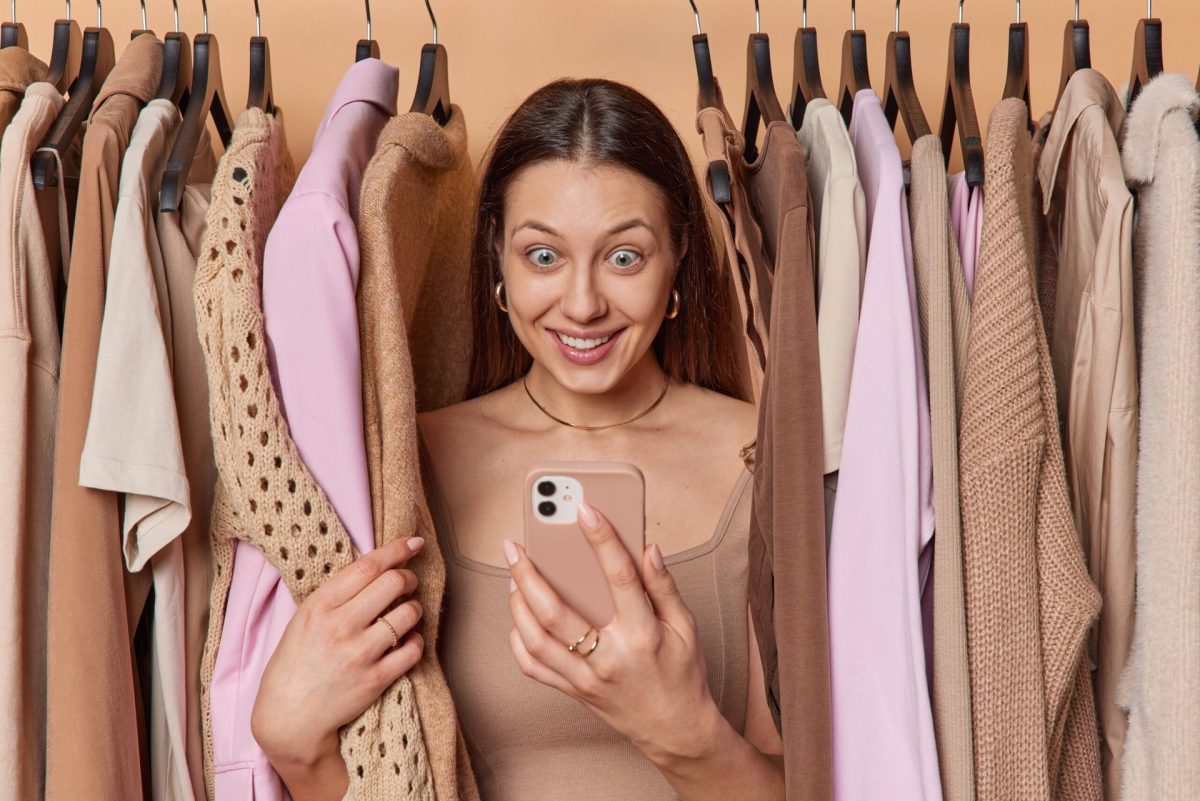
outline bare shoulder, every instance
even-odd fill
[[[508,387],[491,393],[433,411],[419,413],[417,417],[421,436],[436,465],[484,457],[509,440],[504,435],[507,428],[501,421],[507,418],[503,410],[513,403],[513,396]]]
[[[684,384],[679,387],[683,398],[683,406],[687,413],[684,419],[686,425],[707,431],[712,435],[737,442],[739,447],[752,441],[756,437],[758,414],[753,404],[696,385]]]

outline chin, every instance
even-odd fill
[[[547,361],[542,362],[555,381],[570,392],[582,395],[600,395],[611,391],[617,387],[623,377],[628,371],[629,365],[619,365],[616,361],[587,366],[582,366],[569,363],[559,353],[550,353]]]

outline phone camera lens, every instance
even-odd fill
[[[546,517],[551,517],[557,512],[557,505],[550,501],[544,501],[539,503],[537,509],[540,514]]]
[[[537,491],[543,496],[548,497],[553,495],[556,490],[556,485],[551,481],[545,480],[537,483]]]

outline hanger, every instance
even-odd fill
[[[1020,0],[1016,0],[1016,22],[1009,26],[1008,64],[1004,90],[1002,95],[1004,99],[1013,98],[1020,99],[1025,103],[1027,114],[1027,127],[1031,127],[1030,98],[1030,67],[1028,57],[1028,25],[1021,20],[1021,7]]]
[[[441,125],[445,125],[449,119],[451,106],[448,77],[448,57],[445,47],[438,43],[438,27],[429,0],[424,0],[433,28],[433,42],[422,46],[417,86],[413,103],[409,111],[422,113],[432,116]]]
[[[958,0],[958,22],[951,26],[946,87],[940,129],[944,155],[948,164],[950,157],[954,134],[957,127],[968,185],[973,188],[982,186],[984,181],[984,156],[981,133],[974,103],[970,77],[970,26],[963,21],[964,0]]]
[[[1091,68],[1090,43],[1090,30],[1087,21],[1080,18],[1080,0],[1075,0],[1074,6],[1075,10],[1074,19],[1068,21],[1064,31],[1064,40],[1062,70],[1060,80],[1060,85],[1055,105],[1056,107],[1067,84],[1076,71]]]
[[[802,26],[797,31],[794,44],[793,81],[794,86],[790,112],[793,128],[799,130],[802,126],[806,107],[814,98],[827,98],[822,82],[818,54],[816,29],[808,27],[807,10],[808,0],[802,0]]]
[[[370,58],[378,59],[380,56],[380,49],[378,43],[373,39],[372,32],[372,22],[370,4],[370,0],[364,0],[365,4],[366,12],[367,33],[366,38],[358,41],[356,45],[355,58],[355,63]]]
[[[145,0],[140,0],[141,29],[134,29],[131,33],[130,39],[132,40],[143,34],[148,34],[153,35],[153,31],[147,28],[147,13]]]
[[[871,88],[867,57],[866,34],[857,28],[856,13],[856,0],[850,0],[851,12],[851,26],[843,38],[840,86],[838,92],[840,112],[848,125],[852,117],[854,96],[857,92]]]
[[[911,41],[909,33],[900,29],[900,0],[895,1],[895,30],[889,34],[887,42],[885,77],[884,110],[889,124],[894,130],[898,113],[911,142],[915,143],[920,137],[930,134],[931,130],[917,95],[912,69]]]
[[[257,108],[268,114],[274,114],[272,78],[269,42],[261,33],[261,20],[258,0],[254,0],[255,24],[256,34],[250,39],[250,56],[249,60],[250,78],[246,108]]]
[[[46,81],[55,86],[63,94],[79,72],[82,44],[82,36],[79,26],[71,17],[71,1],[66,0],[66,18],[57,20],[54,25],[51,56]]]
[[[179,26],[179,17],[178,0],[172,0],[175,31],[168,32],[164,37],[163,48],[163,72],[156,98],[169,100],[182,109],[186,107],[189,91],[191,68],[191,50],[187,35],[181,32]]]
[[[115,46],[111,34],[103,25],[101,0],[97,0],[97,26],[88,28],[83,32],[82,51],[79,72],[69,88],[69,98],[47,135],[39,146],[39,151],[48,149],[55,152],[35,152],[32,161],[33,183],[40,190],[57,184],[57,166],[74,141],[91,110],[92,105],[115,62]]]
[[[721,101],[720,95],[713,72],[710,52],[707,34],[702,32],[700,17],[694,0],[689,0],[696,26],[696,34],[692,36],[693,50],[697,73],[699,89],[699,103],[702,108],[720,107]],[[709,163],[706,169],[708,181],[711,188],[714,200],[718,204],[727,204],[732,202],[730,167],[725,159],[718,159]]]
[[[748,162],[753,162],[758,156],[756,141],[759,124],[787,121],[779,101],[773,83],[768,35],[762,33],[759,0],[755,0],[756,32],[750,35],[747,46],[747,71],[746,102],[743,126],[743,133],[745,142],[744,157]]]
[[[28,36],[24,24],[17,22],[16,8],[16,0],[11,0],[11,22],[0,23],[0,49],[15,46],[28,51]]]
[[[1146,17],[1138,21],[1135,31],[1134,42],[1134,53],[1129,82],[1129,93],[1128,108],[1131,109],[1134,101],[1146,84],[1156,76],[1164,71],[1163,60],[1162,35],[1162,21],[1152,16],[1152,0],[1147,0]]]
[[[198,144],[211,116],[223,145],[227,146],[232,136],[232,117],[224,94],[220,63],[219,49],[216,37],[208,33],[208,16],[206,0],[201,0],[203,19],[203,33],[196,36],[193,45],[193,65],[190,97],[178,135],[170,153],[160,191],[160,211],[178,212],[183,191]]]

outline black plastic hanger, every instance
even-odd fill
[[[1090,39],[1090,29],[1087,21],[1080,18],[1080,0],[1075,0],[1075,10],[1074,19],[1067,22],[1064,32],[1063,61],[1059,88],[1055,104],[1056,108],[1070,78],[1079,70],[1091,68]]]
[[[1030,77],[1028,25],[1021,21],[1021,13],[1020,0],[1016,0],[1016,22],[1010,25],[1009,29],[1007,70],[1005,84],[1002,96],[1005,99],[1014,98],[1022,100],[1026,106],[1027,118],[1027,127],[1031,127],[1030,90]]]
[[[77,75],[79,71],[82,47],[82,36],[79,26],[71,17],[70,0],[66,1],[67,18],[56,20],[54,25],[51,56],[46,81],[55,86],[60,92],[64,92]]]
[[[188,37],[179,30],[178,0],[172,0],[175,30],[165,35],[163,45],[163,72],[156,98],[169,100],[181,108],[186,108],[190,85],[191,67],[191,49]]]
[[[153,31],[148,28],[146,7],[145,0],[140,0],[141,29],[134,29],[131,33],[130,39],[132,40],[144,34],[148,34],[153,35]]]
[[[177,212],[192,163],[203,132],[211,115],[223,145],[227,146],[232,136],[232,116],[224,95],[218,43],[215,36],[208,33],[208,20],[206,0],[202,0],[204,32],[196,36],[193,45],[193,66],[190,97],[179,132],[170,154],[163,177],[160,192],[160,211]]]
[[[984,182],[984,156],[981,133],[972,93],[970,74],[970,25],[962,21],[964,0],[958,0],[958,22],[951,26],[946,85],[940,129],[944,155],[948,164],[956,128],[963,159],[967,182],[970,187],[981,187]]]
[[[16,46],[22,49],[28,50],[28,37],[26,29],[22,23],[17,22],[16,9],[16,0],[10,0],[11,22],[0,23],[0,49]]]
[[[249,64],[250,77],[247,98],[247,108],[257,108],[268,114],[274,114],[272,76],[269,43],[266,37],[261,36],[261,20],[258,0],[254,0],[256,34],[251,38]]]
[[[438,43],[438,27],[429,0],[424,0],[433,28],[433,42],[422,46],[416,92],[410,111],[430,115],[441,125],[445,125],[449,119],[451,107],[448,76],[448,58],[446,48]]]
[[[900,0],[895,1],[895,28],[888,36],[885,71],[884,112],[889,124],[894,130],[898,116],[903,122],[910,141],[914,144],[919,138],[932,133],[917,94],[912,69],[912,56],[910,34],[900,29]]]
[[[355,63],[371,58],[378,59],[380,56],[380,49],[378,43],[373,39],[372,32],[372,21],[370,5],[370,0],[364,0],[365,4],[366,12],[367,33],[366,38],[358,41],[356,45],[355,56]]]
[[[1134,43],[1134,53],[1129,82],[1129,93],[1128,108],[1131,109],[1134,101],[1144,87],[1155,77],[1164,71],[1162,38],[1163,32],[1162,21],[1152,16],[1152,0],[1147,0],[1147,17],[1139,20],[1135,30]]]
[[[794,42],[793,87],[790,114],[794,129],[799,130],[802,126],[807,105],[814,99],[827,97],[822,82],[819,63],[816,28],[808,27],[807,12],[807,0],[803,0],[802,9],[802,25],[797,31]]]
[[[707,34],[702,32],[699,14],[694,0],[689,0],[695,21],[697,33],[692,36],[693,50],[697,73],[699,90],[699,101],[701,108],[719,108],[721,103],[720,94],[713,71]],[[731,176],[728,163],[722,158],[708,163],[706,170],[714,201],[719,204],[732,203]]]
[[[749,162],[755,161],[758,155],[756,141],[760,122],[768,124],[787,120],[774,88],[768,35],[761,33],[761,20],[758,0],[755,1],[756,32],[750,35],[747,46],[747,69],[746,102],[743,120],[744,158]]]
[[[843,39],[841,71],[838,94],[839,109],[848,126],[853,112],[854,96],[860,91],[871,88],[868,64],[866,36],[865,32],[857,29],[856,16],[856,0],[851,0],[851,27],[845,34]]]
[[[39,146],[39,150],[49,149],[55,152],[35,152],[32,161],[33,183],[39,189],[57,185],[57,166],[71,146],[91,111],[92,105],[115,62],[115,45],[110,32],[102,26],[102,4],[97,0],[97,26],[87,28],[83,34],[80,69],[69,89],[69,97],[50,130]]]

